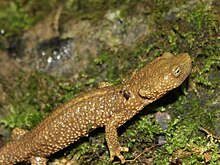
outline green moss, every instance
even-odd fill
[[[219,142],[217,140],[209,146],[210,142],[197,128],[202,125],[212,130],[215,129],[215,125],[219,122],[219,116],[218,118],[219,108],[213,108],[208,107],[215,101],[215,95],[219,88],[219,78],[218,74],[219,62],[220,57],[218,51],[219,43],[216,37],[219,31],[216,14],[204,3],[202,3],[197,6],[190,8],[190,12],[180,11],[180,15],[170,24],[165,23],[163,19],[158,20],[159,25],[163,30],[157,32],[156,36],[163,36],[162,38],[158,38],[157,44],[151,42],[150,46],[146,44],[144,49],[141,43],[126,55],[135,59],[137,58],[136,54],[149,53],[154,52],[156,55],[160,53],[159,47],[174,52],[189,52],[194,59],[194,64],[195,68],[192,75],[192,81],[197,84],[196,87],[202,96],[194,95],[188,96],[193,98],[189,101],[186,100],[185,96],[182,96],[180,100],[169,106],[174,108],[169,110],[173,117],[180,116],[181,120],[175,119],[170,122],[170,128],[164,132],[167,139],[167,144],[157,151],[157,159],[155,159],[154,163],[159,164],[164,164],[175,161],[176,156],[184,164],[192,164],[205,163],[204,153],[208,153],[216,156],[212,156],[209,162],[215,164],[219,161],[219,155],[217,146]],[[142,135],[150,141],[152,133],[155,134],[161,131],[158,129],[154,128],[155,132],[152,130],[147,130],[145,134],[141,134],[139,128],[141,125],[150,126],[141,120],[137,120],[141,122],[133,129],[129,129],[129,131],[125,131],[125,137],[129,137],[132,135],[136,135],[135,137],[130,139],[127,143],[131,149],[135,148],[133,142],[143,145],[144,139],[143,141]],[[209,100],[207,100],[207,104],[201,104],[206,98],[200,99],[204,96],[203,92],[209,93]],[[148,43],[148,39],[153,39],[148,36],[144,42]],[[126,66],[126,57],[123,64]],[[129,154],[129,158],[135,157]],[[184,156],[177,155],[176,153],[182,154]],[[203,85],[208,86],[206,90]],[[151,35],[155,37],[155,33]],[[137,140],[137,135],[139,135]]]
[[[152,34],[145,36],[131,48],[122,48],[112,52],[108,48],[100,50],[100,56],[94,59],[85,71],[81,75],[82,79],[75,85],[69,80],[60,79],[39,73],[28,75],[26,81],[22,82],[22,78],[16,81],[16,88],[11,91],[11,96],[15,102],[10,103],[11,111],[11,115],[0,121],[11,128],[16,126],[30,128],[34,126],[49,112],[55,107],[71,98],[85,87],[89,85],[93,85],[104,80],[112,83],[117,84],[130,75],[135,69],[140,67],[165,51],[169,51],[174,53],[187,52],[190,54],[193,60],[193,72],[190,76],[190,90],[187,90],[187,82],[180,88],[172,92],[172,95],[165,96],[166,101],[158,101],[164,108],[155,108],[152,110],[167,111],[172,117],[168,124],[168,130],[162,130],[156,122],[153,114],[145,115],[146,110],[134,118],[123,127],[119,129],[121,142],[130,148],[130,153],[123,153],[127,159],[132,159],[146,148],[150,148],[153,144],[155,135],[161,134],[165,136],[167,141],[165,145],[158,147],[148,153],[143,154],[136,163],[150,159],[154,161],[154,164],[178,164],[179,161],[183,164],[205,164],[205,154],[211,155],[208,164],[217,164],[219,157],[218,140],[206,137],[206,134],[198,129],[201,125],[211,132],[219,136],[219,110],[218,105],[219,93],[219,66],[220,62],[219,55],[219,25],[218,21],[219,15],[216,14],[215,8],[208,3],[204,2],[198,2],[193,5],[184,1],[166,1],[154,2],[143,1],[140,3],[145,3],[153,8],[150,13],[153,17],[156,26]],[[127,18],[132,9],[129,5],[132,6],[140,1],[110,1],[105,4],[99,1],[67,1],[66,8],[81,19],[91,19],[97,20],[102,18],[104,12],[111,9],[123,7],[120,17]],[[89,144],[87,139],[74,148],[70,155],[76,155],[76,159],[80,162],[85,162],[89,164],[109,164],[108,159],[109,154],[104,139],[103,129],[100,136],[99,132],[95,132],[90,135],[90,141],[94,140],[101,139],[100,143],[92,142]],[[35,21],[28,20],[21,27],[27,27]],[[27,17],[18,14],[21,20]],[[12,10],[12,7],[7,10]]]
[[[27,29],[35,22],[34,19],[29,17],[27,11],[24,10],[29,10],[24,8],[23,7],[21,3],[22,2],[16,1],[15,2],[11,2],[7,4],[3,5],[0,6],[1,10],[0,15],[0,19],[1,25],[2,30],[6,31],[6,35],[9,36],[13,33],[15,34],[19,32],[24,29]]]
[[[210,76],[210,72],[213,71],[215,75],[216,74],[217,74],[216,70],[218,69],[216,68],[220,66],[220,56],[217,54],[213,54],[215,55],[210,55],[202,62],[202,66],[199,71],[198,74],[194,74],[195,78],[195,82],[200,83],[206,86],[212,88],[210,89],[215,89],[219,84],[219,77],[215,76]]]
[[[47,6],[50,11],[49,7],[52,5],[50,0],[49,2],[48,0],[47,4],[44,3],[46,2],[35,2],[34,0],[28,1],[25,3],[21,0],[15,0],[17,1],[4,2],[0,4],[0,10],[1,8],[0,15],[0,22],[1,30],[5,31],[4,36],[7,37],[13,36],[29,28],[35,24],[42,16],[43,12],[42,14],[43,9],[45,9],[45,6]],[[38,8],[41,8],[42,11],[38,12]],[[44,10],[46,11],[48,11],[48,10]]]
[[[22,106],[17,105],[16,107],[12,106],[10,110],[10,116],[8,116],[2,119],[0,119],[0,123],[4,124],[7,127],[13,128],[17,127],[21,128],[22,127],[31,128],[42,120],[42,116],[33,106],[29,106],[25,105],[25,111],[21,111],[21,109],[24,110],[20,107]]]
[[[43,73],[36,73],[38,72],[32,74],[22,73],[19,75],[14,83],[15,88],[11,89],[8,94],[9,97],[8,100],[10,108],[10,115],[4,118],[0,119],[0,123],[4,123],[5,126],[12,128],[17,127],[21,127],[29,129],[37,125],[43,118],[46,114],[50,112],[61,103],[65,102],[74,96],[74,93],[79,92],[83,86],[80,82],[72,85],[69,80],[61,79],[55,79],[55,77],[47,75]],[[24,79],[25,76],[25,81]]]

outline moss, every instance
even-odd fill
[[[172,118],[168,123],[168,129],[162,130],[156,122],[153,114],[145,115],[147,109],[134,118],[119,130],[120,134],[120,141],[131,148],[129,153],[122,153],[130,160],[145,149],[152,146],[156,135],[160,134],[166,137],[166,144],[148,152],[143,154],[135,163],[153,160],[155,164],[217,164],[219,160],[219,151],[218,147],[219,143],[218,139],[207,138],[205,133],[197,129],[201,126],[206,128],[215,135],[220,136],[219,125],[219,90],[219,66],[220,62],[219,55],[219,25],[218,20],[219,16],[216,11],[220,6],[210,6],[211,3],[203,2],[193,2],[193,5],[187,1],[166,1],[154,2],[142,1],[141,3],[152,7],[151,13],[156,25],[153,33],[143,37],[138,43],[131,48],[122,48],[116,51],[107,49],[100,50],[100,56],[94,59],[85,71],[81,75],[81,79],[78,83],[74,84],[69,80],[65,79],[59,79],[40,73],[24,76],[28,78],[23,83],[21,79],[16,80],[17,88],[11,91],[11,96],[15,101],[10,105],[12,115],[0,121],[11,128],[16,126],[30,128],[36,125],[46,113],[50,112],[53,108],[71,98],[85,87],[92,85],[104,80],[112,83],[117,84],[130,75],[135,69],[140,67],[165,51],[169,51],[175,53],[184,52],[188,52],[191,56],[193,60],[193,72],[190,76],[190,82],[191,86],[187,89],[187,82],[169,95],[165,96],[165,100],[161,100],[156,103],[163,107],[148,107],[154,110],[169,112]],[[109,154],[104,139],[104,130],[93,131],[89,138],[82,139],[69,155],[76,155],[76,159],[83,164],[109,164],[108,159]],[[120,16],[126,19],[133,8],[129,6],[137,5],[138,1],[110,1],[105,4],[99,1],[66,1],[66,8],[70,10],[74,9],[73,13],[80,17],[77,19],[92,19],[96,20],[101,19],[107,9],[124,6]],[[27,24],[20,26],[22,27],[29,26],[35,21],[31,20],[27,20]],[[212,156],[208,161],[206,156]],[[98,138],[102,140],[96,143]],[[21,16],[22,20],[26,16]],[[89,144],[88,141],[94,141]]]
[[[8,100],[10,108],[10,115],[4,118],[0,119],[0,122],[3,123],[7,127],[13,128],[16,127],[22,127],[28,129],[30,129],[37,125],[43,118],[46,114],[50,112],[56,107],[60,104],[72,98],[75,93],[79,92],[83,85],[80,82],[75,84],[73,87],[72,83],[68,80],[60,79],[56,79],[55,77],[40,73],[37,72],[32,74],[22,73],[18,76],[14,85],[15,86],[8,94]]]
[[[54,3],[51,2],[53,1],[47,1],[47,3],[43,2],[37,2],[33,0],[25,2],[21,0],[15,0],[17,1],[2,2],[0,5],[1,12],[0,13],[0,25],[2,30],[6,32],[2,34],[4,34],[6,38],[7,37],[13,36],[29,28],[35,24],[41,17],[42,19],[43,14],[47,13],[47,12],[52,9],[49,7],[54,7]],[[39,12],[38,9],[42,9]],[[47,8],[44,7],[48,6],[47,7]]]
[[[216,95],[219,90],[219,76],[217,76],[219,68],[219,56],[218,51],[219,43],[216,37],[218,35],[219,31],[217,20],[217,16],[213,10],[204,3],[202,3],[197,6],[191,8],[187,8],[188,11],[179,11],[178,15],[170,23],[163,19],[158,19],[159,27],[158,31],[150,37],[148,35],[144,42],[146,43],[150,42],[150,45],[145,45],[144,49],[141,43],[126,55],[137,60],[135,54],[154,53],[156,56],[161,50],[157,47],[174,52],[189,52],[194,59],[194,67],[192,75],[192,81],[197,85],[194,89],[195,93],[191,92],[189,97],[181,96],[180,100],[170,105],[169,109],[174,119],[170,123],[170,128],[164,132],[164,133],[167,138],[167,144],[157,151],[157,156],[154,160],[154,164],[164,164],[179,161],[184,164],[205,163],[205,154],[214,155],[208,162],[215,164],[219,161],[219,151],[217,147],[219,142],[216,139],[211,145],[209,140],[197,128],[202,125],[215,132],[216,127],[215,126],[219,121],[218,112],[219,114],[219,109],[215,106],[216,108],[210,107],[216,99],[215,100]],[[141,146],[146,141],[141,137],[144,136],[149,140],[152,139],[152,133],[155,134],[162,132],[156,128],[147,130],[144,134],[140,133],[139,127],[142,125],[146,125],[149,127],[145,120],[139,120],[138,124],[135,128],[124,132],[126,138],[132,135],[137,135],[130,139],[127,143],[131,149],[135,148],[132,142],[136,142]],[[156,34],[157,44],[148,41]],[[130,59],[125,58],[123,63],[126,67],[126,61]],[[165,8],[164,2],[159,9]],[[164,16],[164,12],[160,12],[159,16]],[[135,157],[128,154],[128,158]],[[205,93],[209,93],[209,96],[204,96]],[[181,119],[175,119],[178,115]],[[182,156],[178,155],[179,152]]]

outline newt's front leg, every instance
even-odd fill
[[[112,118],[106,123],[105,127],[106,139],[107,143],[110,153],[110,161],[114,161],[113,160],[116,155],[120,160],[123,165],[125,163],[125,159],[121,152],[128,152],[129,149],[126,147],[121,147],[118,141],[117,127],[118,127],[124,123],[124,114],[122,113],[118,115],[116,117]]]

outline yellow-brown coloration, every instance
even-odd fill
[[[53,112],[35,128],[29,132],[21,133],[22,135],[15,139],[4,147],[0,149],[0,165],[6,165],[13,164],[24,161],[31,161],[32,164],[46,164],[46,157],[62,149],[77,140],[82,136],[88,135],[89,131],[98,127],[105,126],[106,139],[110,153],[110,160],[112,161],[116,155],[124,164],[125,160],[121,153],[123,151],[128,151],[128,148],[120,146],[118,142],[117,128],[123,124],[141,110],[145,106],[151,103],[161,97],[169,91],[180,85],[186,78],[190,72],[191,68],[191,61],[190,56],[186,53],[180,54],[175,56],[170,53],[164,53],[162,56],[157,58],[134,74],[132,78],[121,85],[117,86],[112,86],[108,84],[102,84],[99,89],[94,90],[82,93],[67,103],[59,107]],[[23,132],[19,130],[18,132]]]

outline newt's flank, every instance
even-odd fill
[[[105,126],[106,141],[110,152],[110,161],[112,161],[115,156],[120,159],[121,163],[125,163],[125,159],[121,152],[126,152],[129,148],[120,146],[118,141],[117,128],[130,119],[147,105],[158,99],[171,90],[182,84],[191,71],[191,61],[190,57],[186,52],[178,55],[174,55],[170,53],[164,53],[162,56],[155,59],[134,74],[132,78],[117,86],[111,86],[110,84],[106,84],[101,87],[79,94],[79,95],[63,105],[59,107],[50,114],[37,126],[32,131],[27,131],[16,129],[13,132],[12,141],[0,149],[0,165],[10,165],[25,161],[30,161],[32,165],[40,164],[42,165],[46,165],[48,156],[64,148],[77,140],[81,137],[87,135],[92,129]]]

